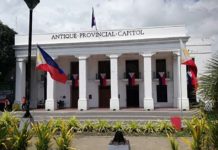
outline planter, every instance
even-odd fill
[[[130,144],[128,140],[126,140],[126,143],[120,144],[119,142],[119,144],[115,142],[111,142],[108,146],[108,150],[130,150]]]

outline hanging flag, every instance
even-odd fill
[[[192,82],[192,74],[189,70],[187,73],[187,78],[188,84],[193,85]]]
[[[166,73],[164,72],[158,72],[159,76],[159,85],[166,85]]]
[[[96,28],[96,21],[94,13],[94,8],[92,6],[92,16],[91,23],[91,27],[95,26]]]
[[[106,86],[107,84],[106,77],[106,73],[100,73],[100,85],[102,86]]]
[[[79,75],[77,74],[73,74],[73,86],[75,87],[79,87]]]
[[[38,45],[37,44],[37,48],[36,65],[36,69],[44,71],[49,72],[51,76],[51,78],[57,81],[65,84],[67,80],[67,76],[66,75],[63,71],[64,70],[60,69],[57,63]]]
[[[195,86],[197,82],[197,77],[196,79],[195,75],[193,71],[188,71],[188,77],[189,75],[188,80],[188,84],[191,84],[195,89]],[[197,83],[197,85],[198,85],[198,84]]]
[[[191,71],[192,79],[192,84],[194,87],[196,91],[198,86],[197,75],[197,67],[194,61],[190,55],[188,49],[187,50],[184,44],[180,38],[181,53],[181,64],[186,65],[188,66],[190,73]]]
[[[128,72],[129,78],[128,77],[129,84],[130,86],[134,86],[135,84],[135,73],[134,72],[130,72],[129,74]]]

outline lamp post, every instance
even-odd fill
[[[28,49],[28,54],[27,71],[27,78],[26,82],[27,80],[26,89],[26,101],[27,99],[26,104],[27,104],[26,111],[23,117],[26,118],[32,118],[32,117],[29,110],[30,99],[31,91],[31,55],[32,39],[32,16],[33,10],[40,1],[41,0],[24,0],[27,5],[29,9],[29,32]]]

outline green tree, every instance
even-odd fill
[[[5,26],[0,20],[0,82],[5,82],[9,81],[12,74],[14,70],[15,66],[15,54],[13,49],[14,41],[14,36],[16,33],[13,29],[9,28],[6,24]]]
[[[208,64],[207,65],[207,72],[203,73],[205,74],[201,76],[199,80],[200,85],[199,88],[199,92],[203,100],[207,100],[211,101],[214,105],[214,110],[218,112],[218,54],[215,54],[210,60]]]

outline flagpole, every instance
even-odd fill
[[[95,25],[95,28],[98,33],[97,26],[98,25]]]
[[[182,120],[183,118],[183,114],[182,101],[182,82],[181,76],[182,74],[181,69],[182,65],[181,62],[182,60],[181,59],[182,53],[180,48],[180,54],[179,52],[180,56],[180,80],[179,78],[180,82],[180,106],[181,104],[180,108],[180,112],[181,114],[180,113]]]

